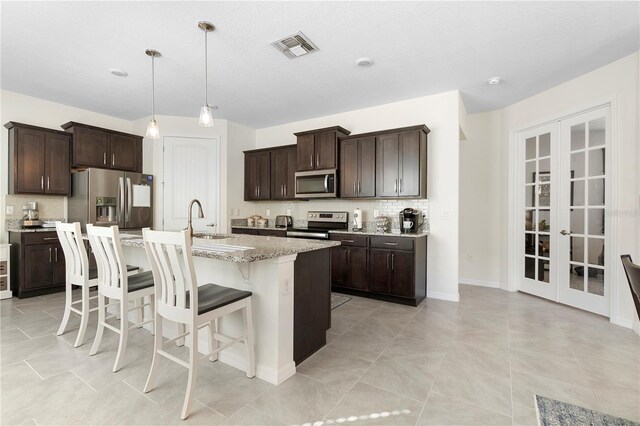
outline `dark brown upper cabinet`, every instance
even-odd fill
[[[286,200],[295,199],[295,173],[297,166],[297,149],[296,144],[278,149],[271,150],[271,199]]]
[[[416,126],[414,127],[387,131],[377,136],[376,173],[376,198],[394,198],[398,197],[409,198],[427,198],[427,136],[429,129],[425,126]]]
[[[338,166],[338,139],[350,135],[349,131],[339,126],[336,126],[327,128],[295,133],[297,140],[297,170],[302,171],[331,169],[336,169]]]
[[[376,161],[376,141],[375,137],[365,137],[363,138],[348,138],[340,140],[340,181],[341,189],[340,194],[342,198],[375,197]]]
[[[13,194],[36,194],[71,195],[70,154],[71,136],[64,132],[14,122],[10,122],[4,125],[9,131],[9,192]]]
[[[268,200],[271,198],[271,152],[268,150],[261,150],[252,152],[245,152],[245,201]]]
[[[136,172],[142,173],[142,146],[143,138],[139,136],[74,122],[67,122],[60,127],[73,134],[71,167],[83,168],[88,167],[93,167]]]

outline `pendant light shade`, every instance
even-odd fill
[[[146,135],[147,138],[156,140],[160,138],[159,130],[157,122],[155,118],[155,71],[154,66],[155,58],[160,56],[159,52],[152,49],[148,49],[145,51],[146,55],[150,56],[152,61],[152,116],[151,120],[148,125]]]
[[[205,62],[204,66],[205,76],[205,100],[203,105],[200,110],[199,121],[199,125],[205,127],[213,127],[213,118],[212,109],[208,102],[208,94],[207,90],[208,76],[207,45],[207,41],[208,33],[214,30],[214,26],[210,23],[205,21],[200,21],[198,24],[198,28],[204,32],[205,38],[204,48],[205,50]]]

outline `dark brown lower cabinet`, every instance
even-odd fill
[[[416,306],[426,297],[426,287],[427,237],[414,238],[385,236],[373,236],[369,237],[349,234],[333,234],[330,239],[342,241],[342,245],[332,248],[332,287],[334,291],[348,293]],[[355,244],[362,246],[362,239],[368,240],[364,247],[350,247]]]
[[[12,245],[11,247],[12,275],[11,282],[16,284],[17,297],[24,298],[65,290],[65,274],[66,266],[63,251],[55,232],[40,232],[28,233],[10,232],[9,241]]]
[[[286,230],[274,229],[258,229],[236,228],[232,228],[231,233],[235,234],[256,235],[265,236],[286,237]]]

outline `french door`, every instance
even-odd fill
[[[608,261],[611,248],[607,237],[610,227],[607,206],[611,204],[608,174],[611,170],[607,154],[610,144],[610,107],[606,106],[576,115],[520,133],[517,139],[518,144],[521,218],[519,277],[518,290],[603,315],[609,316],[609,296]]]

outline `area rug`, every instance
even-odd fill
[[[542,426],[581,425],[604,425],[627,426],[638,426],[640,423],[584,408],[579,406],[536,395],[535,397],[537,412],[538,424]]]
[[[332,293],[331,296],[331,308],[332,310],[342,305],[352,299],[349,297]]]

